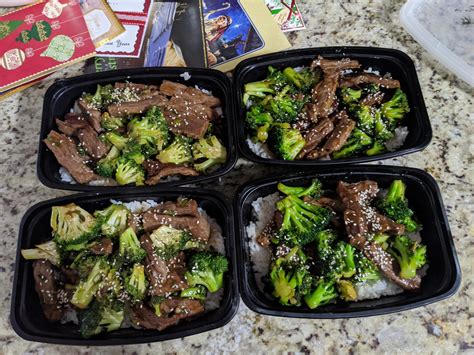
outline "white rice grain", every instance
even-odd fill
[[[273,159],[273,155],[271,151],[266,144],[259,142],[255,142],[255,143],[248,137],[246,141],[251,151],[261,158],[269,159]]]
[[[189,72],[185,72],[179,75],[179,76],[183,78],[185,81],[189,81],[187,80],[191,79],[191,74],[190,76]]]
[[[403,126],[395,128],[395,136],[391,139],[386,142],[385,143],[385,147],[390,151],[394,151],[402,147],[409,133],[409,131],[407,127]]]

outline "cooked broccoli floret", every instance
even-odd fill
[[[381,105],[382,114],[388,121],[389,125],[393,130],[410,110],[407,97],[405,93],[401,89],[396,89],[395,93],[390,100],[386,102]]]
[[[212,136],[206,138],[202,138],[197,142],[193,146],[193,156],[195,160],[201,162],[193,164],[195,169],[200,172],[204,172],[210,168],[218,164],[222,164],[226,162],[227,158],[227,150],[218,139],[216,136],[212,135]],[[205,159],[202,161],[200,160]]]
[[[87,243],[89,242],[97,236],[100,229],[100,223],[89,213],[80,207],[73,203],[63,206],[53,206],[50,221],[53,232],[55,242],[63,249],[68,251],[73,250],[80,250],[86,247]]]
[[[205,300],[207,295],[207,288],[201,285],[196,285],[196,286],[185,289],[181,291],[180,296],[181,297],[195,299],[201,300]]]
[[[282,183],[278,183],[277,187],[279,191],[287,195],[293,195],[299,197],[305,196],[309,196],[313,198],[319,198],[321,195],[322,183],[316,178],[312,180],[312,181],[310,186],[306,187],[302,187],[288,186]]]
[[[144,152],[147,156],[155,154],[163,149],[168,144],[169,138],[169,134],[168,125],[161,111],[158,107],[155,106],[147,111],[146,115],[142,118],[136,117],[129,122],[128,127],[129,136],[143,147]]]
[[[89,249],[84,249],[78,253],[69,267],[77,272],[81,280],[82,279],[86,279],[89,274],[93,268],[97,261],[98,257],[92,254]]]
[[[115,178],[119,185],[135,184],[136,186],[140,186],[144,185],[145,175],[143,167],[137,164],[132,160],[128,160],[122,157],[118,159],[117,169],[115,174]]]
[[[96,108],[99,109],[113,102],[112,95],[114,91],[113,85],[109,84],[104,86],[98,85],[96,91],[93,95],[88,93],[83,94],[82,98],[87,104],[91,105]]]
[[[368,83],[370,84],[365,85],[363,89],[363,92],[368,95],[373,94],[371,95],[375,94],[380,91],[380,87],[378,84],[372,83]]]
[[[377,244],[381,245],[384,250],[388,248],[388,241],[390,237],[388,234],[386,234],[380,233],[382,234],[378,234],[373,237],[373,242],[377,243]]]
[[[355,89],[348,87],[343,87],[340,91],[341,98],[343,103],[347,105],[349,104],[353,104],[359,101],[362,95],[362,90],[360,89]]]
[[[386,149],[385,145],[381,142],[377,140],[375,140],[371,148],[365,151],[366,155],[370,156],[377,155],[384,153],[386,150]]]
[[[228,269],[228,261],[226,257],[221,255],[205,251],[192,255],[188,263],[188,270],[185,274],[186,280],[191,287],[198,285],[202,285],[206,287],[209,292],[215,292],[223,287],[223,280],[224,274]]]
[[[274,94],[283,87],[288,84],[288,81],[281,71],[280,71],[270,66],[268,68],[269,73],[266,79],[259,81],[248,83],[244,85],[244,90],[243,103],[247,104],[248,100],[252,97],[262,98],[270,94]]]
[[[416,242],[405,236],[396,236],[388,250],[391,255],[397,260],[400,266],[400,277],[406,279],[410,279],[416,276],[416,271],[427,263],[426,254],[426,246]]]
[[[96,299],[103,301],[110,302],[114,301],[122,297],[124,287],[123,286],[121,277],[120,273],[117,268],[114,267],[111,262],[111,267],[106,276],[102,280],[99,286],[98,293],[97,291]]]
[[[90,307],[80,313],[81,326],[80,331],[83,337],[87,339],[104,331],[109,332],[116,330],[120,328],[124,319],[124,305],[118,301],[111,304],[103,304],[95,301]]]
[[[52,240],[47,242],[36,245],[34,249],[22,249],[21,252],[22,256],[27,260],[33,260],[42,259],[50,261],[52,265],[60,266],[62,258],[61,256],[61,252],[54,240]]]
[[[355,263],[357,272],[354,276],[354,281],[358,283],[362,283],[362,282],[379,280],[382,277],[376,265],[369,259],[364,256],[362,252],[356,251],[355,256]]]
[[[316,237],[318,232],[324,229],[330,223],[331,213],[327,208],[307,203],[292,194],[277,202],[276,207],[283,215],[283,222],[280,230],[278,234],[278,239],[286,244],[290,246],[297,245],[304,245],[313,241]]]
[[[145,268],[142,264],[136,263],[133,268],[130,274],[125,281],[125,287],[128,294],[133,302],[140,302],[145,297],[146,289],[147,291],[148,282],[145,276]]]
[[[72,297],[70,302],[75,306],[81,309],[87,308],[87,307],[100,287],[101,282],[107,275],[109,271],[110,267],[105,258],[97,258],[97,259],[92,269],[85,280],[81,281],[78,285]]]
[[[271,264],[270,281],[273,288],[273,296],[277,298],[280,303],[284,305],[300,305],[301,299],[309,292],[312,282],[312,278],[307,265],[307,258],[300,247],[296,246],[291,249],[287,255],[278,258]]]
[[[290,82],[302,91],[306,93],[310,92],[310,91],[319,80],[320,76],[320,70],[313,70],[310,68],[306,68],[298,72],[296,72],[292,67],[288,67],[283,70],[283,73]]]
[[[146,255],[145,250],[141,248],[140,243],[133,229],[130,227],[120,234],[119,241],[119,254],[125,261],[133,263],[136,262],[140,262]]]
[[[294,160],[306,143],[299,130],[290,128],[286,128],[278,126],[274,126],[269,132],[268,144],[276,154],[280,158],[286,160]]]
[[[102,234],[109,237],[113,237],[117,236],[121,233],[127,228],[130,212],[125,206],[116,204],[112,204],[104,210],[98,210],[94,212],[94,216],[100,220],[101,224],[101,230]]]
[[[338,280],[337,283],[337,288],[339,292],[341,298],[346,301],[355,301],[357,298],[357,292],[354,286],[351,281],[347,280]]]
[[[343,241],[339,241],[335,246],[334,250],[336,259],[339,265],[334,267],[340,270],[340,275],[345,278],[350,278],[356,273],[356,269],[354,256],[355,252],[355,248],[349,244]]]
[[[129,142],[128,138],[119,134],[115,132],[112,131],[110,132],[105,133],[105,137],[111,144],[117,148],[117,149],[122,150],[126,148]]]
[[[160,296],[152,296],[151,301],[150,299],[150,304],[153,308],[155,314],[159,317],[163,316],[162,315],[161,308],[161,303],[167,298]]]
[[[288,91],[292,88],[290,86],[286,86],[279,92],[273,97],[268,100],[265,107],[271,115],[274,121],[280,123],[293,123],[297,120],[298,116],[306,102],[305,100],[288,95]]]
[[[153,243],[154,248],[157,255],[165,259],[169,259],[177,256],[180,251],[187,249],[188,242],[192,240],[192,235],[188,232],[163,225],[158,228],[152,233],[150,234],[150,238]]]
[[[338,159],[350,157],[364,149],[368,146],[372,144],[373,141],[371,137],[359,129],[355,128],[352,133],[345,145],[339,150],[333,153],[332,156],[333,159]]]
[[[334,286],[334,280],[327,280],[323,278],[320,278],[315,281],[313,291],[309,292],[304,298],[305,302],[310,309],[314,309],[320,306],[328,303],[337,298],[337,294],[336,289]]]
[[[401,224],[405,225],[407,232],[413,232],[419,229],[419,224],[413,219],[414,213],[408,206],[408,201],[405,196],[406,186],[402,180],[394,180],[391,184],[385,197],[377,202],[376,205],[379,210],[383,212],[383,214]]]
[[[378,141],[383,142],[384,142],[394,137],[394,132],[390,129],[385,121],[382,117],[381,113],[378,109],[374,117],[375,121],[374,129],[375,127],[375,137]]]
[[[104,177],[113,178],[117,167],[118,158],[120,155],[120,151],[116,146],[112,146],[110,150],[106,156],[98,161],[95,169],[97,174]]]
[[[126,120],[122,117],[116,117],[110,116],[109,112],[104,112],[102,115],[100,125],[101,123],[102,129],[103,128],[108,131],[115,131],[120,129],[125,126],[125,124]]]
[[[246,120],[247,124],[251,129],[255,131],[255,136],[258,141],[263,142],[267,141],[269,129],[272,127],[273,119],[270,113],[266,111],[262,105],[254,104],[246,114]]]
[[[186,164],[192,162],[193,157],[191,148],[190,139],[183,136],[177,135],[169,146],[160,152],[156,157],[161,163]]]
[[[315,238],[316,242],[316,247],[318,255],[320,260],[322,260],[324,264],[329,265],[330,259],[334,256],[333,247],[337,238],[337,234],[334,230],[328,229],[318,232]]]
[[[378,110],[371,106],[358,105],[351,108],[350,112],[352,116],[356,118],[357,126],[368,135],[372,135],[374,131],[375,125],[375,118]]]
[[[140,165],[144,162],[146,157],[143,153],[142,148],[141,146],[135,143],[131,143],[124,149],[123,153],[123,157],[127,159],[127,160],[131,160],[135,162],[136,164]]]

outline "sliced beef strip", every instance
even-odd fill
[[[95,255],[108,255],[112,254],[113,250],[113,243],[111,239],[109,238],[102,238],[101,240],[96,243],[90,248],[90,252]]]
[[[384,92],[379,91],[373,94],[370,94],[366,96],[361,100],[360,104],[366,106],[372,106],[381,104],[383,100],[385,95]]]
[[[158,90],[158,87],[154,85],[143,84],[127,82],[116,82],[114,85],[114,87],[119,89],[130,88],[140,91],[149,89],[152,90]]]
[[[77,146],[71,138],[52,130],[44,141],[48,148],[52,151],[60,165],[62,165],[72,176],[78,183],[83,184],[99,178],[85,163],[85,157],[80,156],[77,150]]]
[[[62,317],[64,313],[64,309],[61,303],[60,294],[60,289],[58,285],[58,281],[59,275],[50,262],[45,260],[35,260],[33,263],[33,274],[35,282],[35,289],[40,300],[45,317],[50,321],[59,321]]]
[[[399,224],[387,217],[382,214],[378,213],[375,209],[371,208],[370,215],[373,217],[369,219],[369,230],[373,233],[387,233],[392,234],[399,235],[403,234],[405,230],[405,225]]]
[[[99,133],[103,131],[103,129],[101,125],[102,116],[101,111],[94,107],[93,107],[85,102],[81,97],[77,102],[78,105],[82,112],[88,119],[91,126]]]
[[[65,284],[69,284],[74,285],[78,284],[80,280],[79,274],[78,274],[77,270],[64,266],[63,266],[60,273],[61,275],[61,282]]]
[[[382,248],[379,244],[375,243],[370,243],[365,246],[363,250],[364,254],[379,268],[383,275],[392,281],[399,286],[406,290],[415,291],[419,289],[421,285],[421,278],[418,274],[414,278],[408,279],[404,279],[399,276],[399,266],[391,255]]]
[[[351,244],[361,250],[364,248],[367,242],[366,237],[369,231],[369,227],[364,210],[370,201],[376,194],[378,192],[378,188],[377,184],[371,181],[365,181],[353,184],[349,184],[339,180],[336,190],[344,206],[344,211],[343,215],[347,234]]]
[[[309,106],[310,111],[309,115],[313,120],[318,119],[329,116],[334,110],[334,104],[337,98],[336,94],[336,90],[338,86],[339,74],[338,72],[325,72],[322,80],[316,84],[311,93],[312,101],[312,105]]]
[[[186,99],[187,98],[179,97],[175,96],[170,99],[168,106],[175,109],[178,112],[182,113],[182,116],[187,116],[191,115],[201,119],[208,120],[213,120],[216,115],[215,111],[210,107],[202,104],[196,103]]]
[[[270,220],[261,232],[257,235],[256,240],[258,244],[265,247],[270,245],[272,236],[275,229],[275,224],[274,220]]]
[[[312,68],[320,67],[324,72],[331,71],[341,72],[339,71],[350,69],[356,69],[360,68],[360,63],[356,60],[351,60],[348,58],[344,58],[340,60],[336,60],[326,59],[320,56],[314,59],[311,65]]]
[[[348,75],[341,78],[340,83],[340,87],[349,87],[363,84],[372,83],[377,84],[383,87],[388,88],[400,88],[400,83],[398,80],[385,78],[375,74],[371,73],[361,73],[354,75]]]
[[[171,82],[165,79],[160,86],[160,91],[164,94],[168,96],[173,96],[180,97],[194,104],[199,104],[207,106],[213,108],[221,105],[220,99],[211,95],[206,94],[200,90],[195,88],[184,85],[179,83]]]
[[[206,132],[209,126],[209,122],[206,112],[200,109],[196,109],[187,101],[182,101],[182,102],[172,105],[171,104],[166,107],[163,113],[171,131],[176,134],[181,134],[196,139],[202,138]]]
[[[140,241],[141,245],[146,252],[145,265],[145,271],[149,282],[149,292],[151,296],[165,296],[184,289],[188,287],[187,283],[184,276],[186,270],[185,263],[185,256],[183,252],[181,252],[175,257],[169,260],[165,260],[157,256],[154,249],[153,243],[148,234],[141,236]]]
[[[302,149],[297,156],[297,159],[304,159],[305,155],[316,148],[322,141],[326,136],[332,132],[334,128],[334,124],[332,122],[329,118],[323,118],[309,130],[305,137],[305,141],[306,141],[305,145]]]
[[[178,323],[179,320],[192,317],[204,312],[204,306],[197,300],[185,299],[174,305],[173,314],[167,317],[159,317],[148,307],[142,304],[132,307],[132,311],[131,315],[132,321],[135,325],[147,329],[155,329],[160,331],[165,329]],[[164,302],[167,308],[175,300],[165,300]]]
[[[327,140],[321,149],[313,150],[312,152],[308,153],[306,157],[309,159],[316,159],[330,154],[335,151],[337,151],[342,148],[347,141],[356,125],[356,122],[344,116],[337,124]]]
[[[116,117],[123,117],[135,114],[139,114],[143,113],[152,107],[157,106],[163,109],[168,103],[167,97],[158,94],[148,98],[142,100],[136,101],[118,103],[110,104],[107,108],[107,110],[111,116]]]
[[[109,150],[108,146],[100,139],[97,133],[91,126],[88,125],[84,128],[82,128],[77,131],[77,136],[81,144],[85,149],[92,159],[97,160],[101,158],[107,154]]]
[[[210,235],[210,226],[208,220],[200,214],[198,217],[190,216],[172,216],[164,214],[155,213],[152,209],[147,211],[142,214],[143,225],[145,232],[150,232],[163,225],[167,225],[176,229],[185,230],[191,233],[194,239],[204,242],[208,242]]]
[[[160,182],[160,180],[168,176],[174,175],[193,176],[198,176],[199,174],[197,171],[190,167],[184,165],[168,163],[161,163],[157,161],[147,160],[143,164],[147,173],[148,179],[144,182],[148,185],[154,185]]]
[[[152,213],[168,215],[175,216],[188,216],[199,217],[201,216],[198,209],[198,205],[196,201],[191,199],[178,199],[177,202],[169,201],[164,202],[159,204],[151,209],[147,210]]]
[[[173,316],[179,315],[181,319],[193,316],[203,312],[204,308],[201,302],[197,300],[190,299],[176,298],[169,298],[160,303],[160,310],[163,314],[168,315],[173,314]]]
[[[130,213],[127,223],[128,227],[131,227],[135,233],[136,233],[143,229],[143,227],[141,215],[140,213]]]
[[[74,136],[78,129],[86,128],[90,123],[83,117],[77,114],[73,113],[67,113],[65,116],[63,121],[57,118],[55,120],[59,130],[60,131],[68,136]]]

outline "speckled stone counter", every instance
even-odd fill
[[[436,178],[442,191],[452,232],[463,272],[463,281],[457,294],[448,300],[406,312],[377,317],[342,320],[302,320],[267,317],[253,313],[242,302],[235,318],[223,328],[186,338],[152,344],[101,348],[55,346],[24,341],[13,332],[9,320],[11,290],[18,229],[21,217],[28,207],[39,201],[68,194],[68,192],[48,189],[40,184],[36,177],[35,167],[43,97],[46,89],[55,79],[81,73],[80,65],[63,70],[37,85],[0,102],[0,216],[0,344],[0,354],[102,354],[210,353],[326,352],[389,353],[447,353],[474,352],[474,287],[473,282],[474,238],[473,209],[474,164],[474,121],[471,88],[445,70],[402,29],[397,15],[403,1],[300,1],[301,8],[308,30],[290,34],[289,38],[295,48],[336,45],[353,45],[391,47],[405,51],[415,62],[433,130],[433,139],[429,147],[422,152],[382,162],[386,164],[418,167],[426,170]],[[262,175],[262,171],[240,160],[235,170],[216,184],[211,185],[231,196],[240,183]]]

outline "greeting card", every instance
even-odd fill
[[[46,75],[58,69],[86,59],[95,55],[95,48],[79,5],[75,0],[51,0],[46,2],[42,2],[27,6],[0,16],[0,91],[4,91],[21,85]]]

